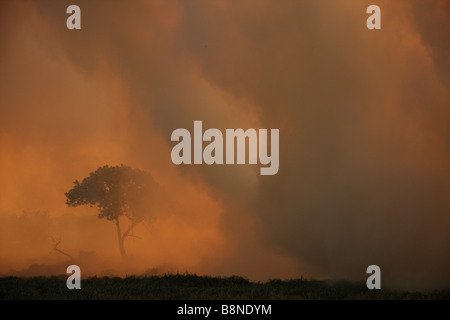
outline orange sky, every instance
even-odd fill
[[[126,241],[127,250],[133,255],[136,272],[160,266],[175,271],[225,275],[238,274],[254,280],[306,276],[333,278],[364,278],[367,265],[380,264],[386,285],[408,288],[433,288],[450,284],[447,271],[450,266],[450,48],[450,4],[444,0],[424,2],[419,0],[383,1],[271,0],[223,1],[78,1],[82,14],[82,30],[68,31],[65,26],[69,1],[19,0],[0,3],[0,222],[0,274],[52,259],[56,262],[65,260],[52,250],[52,238],[61,236],[61,247],[75,256],[82,250],[92,250],[105,261],[118,255],[113,224],[96,218],[96,209],[66,207],[64,193],[78,180],[102,165],[126,164],[149,171],[165,191],[164,205],[152,209],[152,219],[134,230],[137,237]],[[174,166],[170,159],[170,133],[178,127],[192,130],[193,120],[202,120],[204,128],[280,128],[280,170],[276,176],[259,176],[259,166]],[[370,31],[365,27],[365,10],[369,4],[379,4],[382,10],[382,30]],[[113,259],[92,270],[121,269]],[[45,217],[33,216],[38,211]]]

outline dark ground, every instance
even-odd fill
[[[262,283],[250,282],[242,277],[232,277],[224,278],[177,274],[173,275],[142,277],[128,277],[124,278],[112,277],[81,279],[81,290],[69,290],[66,286],[67,276],[21,278],[15,277],[0,277],[0,299],[202,299],[326,299],[450,299],[450,290],[423,293],[383,290],[368,290],[363,282],[354,282],[340,281],[330,282],[300,279],[283,281],[279,280],[272,280]]]

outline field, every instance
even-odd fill
[[[82,279],[81,290],[69,290],[66,286],[66,276],[21,278],[17,277],[0,277],[0,299],[166,299],[170,300],[177,299],[293,299],[433,299],[450,299],[450,290],[425,293],[382,290],[371,291],[366,288],[365,283],[341,281],[329,282],[324,281],[300,279],[283,281],[279,280],[271,280],[267,282],[252,282],[240,277],[232,277],[224,278],[177,274],[171,275],[144,277],[130,277],[122,278],[114,277],[92,278]]]

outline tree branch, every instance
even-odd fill
[[[143,239],[141,237],[134,235],[129,234],[126,236],[135,238],[139,239]]]
[[[58,252],[68,257],[73,260],[73,257],[69,254],[57,248],[61,241],[60,239],[58,240],[54,240],[55,245],[53,249]]]
[[[133,222],[130,226],[124,233],[122,236],[123,241],[126,237],[127,237],[129,233],[137,224],[143,220],[144,219],[138,219],[134,221]]]

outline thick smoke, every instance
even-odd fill
[[[422,1],[415,0],[413,3],[413,11],[414,21],[418,30],[421,35],[421,39],[431,52],[431,55],[434,61],[436,72],[449,87],[450,85],[450,44],[448,40],[450,36],[450,2],[443,0],[435,0],[432,5],[428,5]]]
[[[0,63],[6,76],[1,78],[2,169],[6,188],[4,210],[19,210],[17,203],[28,196],[27,206],[58,210],[68,181],[81,177],[105,162],[122,162],[148,170],[176,197],[167,197],[174,210],[151,241],[172,242],[182,228],[179,224],[190,220],[193,234],[176,237],[180,242],[169,248],[188,243],[194,247],[184,259],[206,273],[238,273],[252,278],[300,276],[364,278],[367,265],[378,264],[382,268],[383,285],[406,288],[433,288],[450,285],[446,271],[450,266],[450,217],[450,130],[449,52],[448,48],[449,8],[445,0],[428,2],[425,9],[421,1],[379,2],[382,9],[382,30],[370,31],[365,28],[366,8],[374,1],[267,1],[133,1],[78,1],[82,11],[82,31],[70,31],[65,28],[65,8],[71,3],[62,1],[27,1],[2,4],[2,50]],[[192,128],[193,120],[203,120],[205,128],[280,128],[280,172],[275,176],[261,177],[254,166],[174,167],[170,161],[170,133],[177,128]],[[56,186],[44,193],[32,187],[43,183]],[[157,248],[140,246],[140,251],[154,250],[151,256],[157,255]],[[190,213],[181,209],[190,203]],[[173,259],[169,254],[157,261]]]
[[[265,127],[281,127],[281,172],[275,177],[261,177],[258,196],[252,212],[260,223],[266,245],[282,252],[287,252],[301,262],[309,264],[308,272],[329,277],[362,278],[366,267],[372,263],[382,266],[384,283],[388,286],[419,288],[448,285],[450,238],[447,232],[450,220],[445,214],[450,212],[449,195],[449,143],[450,95],[445,81],[449,73],[446,34],[449,26],[445,18],[449,11],[439,12],[440,21],[419,29],[422,40],[432,33],[432,55],[418,42],[415,22],[420,14],[414,3],[383,5],[384,29],[379,32],[370,32],[362,26],[366,3],[295,1],[284,3],[283,8],[270,2],[260,4],[258,8],[243,6],[187,8],[185,16],[187,45],[210,80],[239,97],[247,98],[260,108]],[[207,49],[200,48],[192,38],[202,36],[202,42],[215,45]],[[438,11],[445,5],[437,2],[429,6]],[[425,13],[420,19],[433,21],[434,15]],[[412,10],[416,19],[408,20]]]

